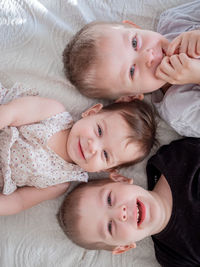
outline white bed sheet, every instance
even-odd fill
[[[79,116],[80,112],[95,102],[80,95],[65,78],[63,73],[62,52],[69,38],[83,25],[93,20],[112,20],[121,21],[128,18],[146,29],[155,29],[160,13],[167,8],[188,2],[188,0],[40,0],[0,0],[0,80],[4,86],[10,87],[16,82],[20,82],[29,87],[36,87],[43,96],[48,96],[60,100],[73,115],[76,120]],[[64,235],[60,229],[56,220],[55,215],[63,197],[56,200],[47,201],[31,209],[14,216],[0,216],[0,267],[49,267],[54,266],[59,267],[88,266],[120,267],[141,266],[159,266],[155,259],[153,245],[150,238],[138,243],[138,248],[120,256],[113,256],[108,252],[87,251],[72,244]],[[146,187],[145,167],[146,161],[122,171],[129,177],[134,177],[136,183]],[[158,133],[161,144],[167,143],[173,139],[178,138],[177,134],[160,120]]]

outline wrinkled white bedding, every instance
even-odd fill
[[[80,95],[69,83],[63,75],[62,52],[69,38],[84,24],[93,20],[112,20],[121,21],[125,19],[130,19],[144,28],[155,29],[160,13],[165,9],[190,1],[188,0],[39,0],[0,0],[0,82],[8,88],[16,82],[21,82],[26,86],[36,87],[42,95],[48,96],[60,100],[76,119],[83,110],[94,102]],[[0,217],[0,267],[44,267],[99,266],[109,267],[152,266],[158,266],[154,256],[154,251],[151,239],[147,239],[139,243],[137,248],[121,256],[113,256],[108,252],[87,251],[74,245],[64,236],[57,223],[55,216],[62,198],[46,202],[15,216]],[[135,166],[122,171],[129,177],[134,177],[136,183],[145,186],[145,161]],[[167,143],[178,136],[164,122],[160,121],[158,134],[161,144]]]

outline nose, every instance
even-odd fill
[[[154,59],[153,49],[145,49],[147,50],[143,51],[143,57],[145,65],[149,68],[152,66]]]
[[[88,156],[91,157],[96,153],[97,148],[95,143],[94,140],[90,139],[88,139],[88,149],[87,153],[88,151]]]
[[[120,212],[119,216],[121,221],[126,221],[128,217],[127,214],[127,209],[126,205],[122,205],[120,208]]]

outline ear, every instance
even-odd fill
[[[123,96],[122,96],[115,101],[116,103],[121,102],[130,102],[134,100],[135,99],[143,100],[144,98],[144,94],[136,94],[138,95]]]
[[[122,22],[126,24],[130,24],[132,26],[136,28],[141,29],[141,27],[129,20],[123,20]]]
[[[122,175],[115,171],[112,171],[110,174],[110,179],[116,182],[119,182],[127,184],[133,184],[133,179],[128,178]]]
[[[100,103],[97,103],[97,104],[91,107],[82,113],[82,118],[87,117],[87,116],[97,114],[103,107],[104,106]]]
[[[136,248],[136,244],[134,243],[132,243],[132,244],[124,246],[119,246],[113,249],[112,254],[116,255],[121,254],[131,249]]]

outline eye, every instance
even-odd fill
[[[132,47],[135,49],[137,49],[137,40],[135,36],[132,40]]]
[[[135,70],[135,66],[133,66],[135,65],[131,66],[130,70],[130,74],[131,78],[133,78]]]
[[[99,137],[100,136],[102,136],[102,130],[100,126],[98,125],[97,124],[98,130]]]
[[[112,221],[109,221],[108,226],[108,230],[111,235],[112,235]]]
[[[111,206],[112,206],[111,191],[108,195],[107,200],[108,205]]]
[[[111,193],[110,191],[107,197],[107,202],[109,206],[112,206],[112,202]],[[112,234],[112,221],[109,221],[108,224],[108,230],[111,236]]]
[[[108,154],[104,149],[103,153],[106,160],[107,162],[108,160]]]

